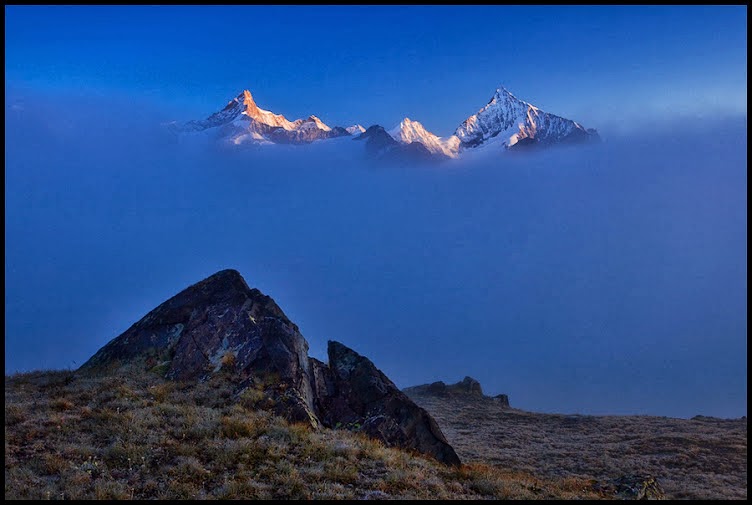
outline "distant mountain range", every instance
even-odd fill
[[[293,121],[258,106],[249,90],[245,90],[234,98],[221,110],[202,120],[193,120],[182,124],[172,123],[173,129],[180,133],[206,132],[212,134],[218,141],[232,145],[255,144],[306,144],[316,141],[348,136],[364,142],[366,152],[372,157],[384,159],[437,160],[460,157],[465,152],[481,149],[504,151],[561,144],[597,141],[599,137],[595,129],[585,128],[576,122],[544,111],[535,106],[516,97],[504,87],[499,87],[485,106],[462,122],[450,137],[442,138],[430,132],[419,122],[406,117],[397,125],[388,131],[380,125],[372,125],[367,129],[359,124],[346,127],[336,126],[330,127],[315,115]]]

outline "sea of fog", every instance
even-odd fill
[[[251,286],[273,297],[309,341],[311,355],[326,361],[326,341],[337,340],[367,356],[401,388],[434,381],[456,382],[468,375],[480,381],[486,394],[508,393],[512,407],[543,412],[736,417],[746,415],[747,319],[747,118],[666,121],[605,138],[599,145],[510,156],[477,156],[432,167],[392,167],[362,162],[359,143],[344,139],[310,145],[233,150],[218,149],[198,137],[177,141],[159,124],[169,119],[154,106],[102,98],[53,99],[6,94],[5,239],[5,373],[48,368],[74,368],[165,299],[220,269],[237,268]]]

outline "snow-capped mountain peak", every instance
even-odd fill
[[[463,149],[472,148],[492,142],[500,142],[504,148],[510,148],[524,140],[524,145],[582,141],[597,138],[597,134],[593,131],[585,129],[575,122],[543,111],[531,104],[518,98],[502,86],[497,88],[491,100],[475,114],[467,118],[455,131]]]
[[[246,89],[228,102],[226,106],[221,110],[211,115],[204,120],[190,121],[184,125],[183,129],[187,131],[200,131],[229,124],[242,119],[250,119],[260,124],[272,127],[281,127],[287,130],[294,130],[294,125],[283,116],[261,108],[256,103],[250,91]]]
[[[316,126],[318,128],[325,131],[331,131],[331,128],[321,121],[317,116],[313,115],[312,115],[307,119],[313,122]]]
[[[236,145],[248,142],[257,144],[280,143],[309,143],[316,140],[344,136],[349,134],[344,128],[338,127],[331,128],[315,115],[311,115],[307,118],[290,121],[282,115],[260,108],[254,99],[250,91],[246,89],[231,100],[227,104],[222,110],[211,115],[206,120],[192,121],[187,122],[178,130],[185,132],[210,131],[215,133],[221,139]]]
[[[270,111],[262,109],[256,104],[249,90],[244,90],[238,98],[242,95],[242,103],[243,111],[240,113],[260,123],[274,127],[281,127],[289,131],[294,130],[295,126],[282,115],[276,114]]]
[[[414,121],[406,116],[399,124],[388,132],[390,136],[399,142],[405,144],[409,144],[413,142],[418,142],[424,145],[431,153],[444,155],[452,158],[457,157],[459,142],[458,137],[452,136],[447,139],[443,139],[432,133],[426,130],[424,126],[418,121]]]
[[[513,93],[503,86],[501,86],[496,89],[493,97],[489,102],[489,104],[493,103],[504,102],[515,102],[523,104],[534,109],[538,110],[538,108],[532,104],[517,97]]]
[[[259,109],[255,102],[251,93],[249,90],[244,90],[235,100],[242,104],[244,110],[242,113],[247,115],[251,117],[258,114]]]
[[[310,115],[306,120],[301,119],[295,120],[292,124],[295,130],[302,131],[320,130],[324,132],[330,132],[333,130],[317,117],[314,115]]]
[[[355,124],[355,125],[350,126],[345,129],[350,135],[358,135],[363,133],[367,130],[364,127],[359,124]]]
[[[482,146],[497,145],[505,149],[549,144],[578,142],[598,139],[597,131],[583,127],[578,123],[543,111],[531,104],[518,98],[503,86],[499,86],[495,91],[489,102],[476,113],[466,119],[450,137],[442,138],[429,131],[419,122],[406,117],[395,127],[388,132],[379,126],[380,131],[372,130],[370,137],[379,137],[379,145],[394,142],[406,149],[391,149],[395,152],[413,152],[435,158],[449,157],[457,158],[462,151]],[[319,140],[347,136],[361,137],[369,131],[358,124],[345,128],[337,126],[330,127],[315,115],[289,122],[284,116],[259,107],[250,91],[246,89],[227,103],[223,109],[202,120],[190,121],[180,126],[170,127],[179,132],[204,132],[230,144],[304,144]]]

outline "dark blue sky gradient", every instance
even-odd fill
[[[738,417],[747,413],[747,217],[746,7],[113,7],[10,7],[6,7],[5,371],[75,367],[165,299],[222,268],[237,268],[251,285],[273,297],[308,339],[312,355],[325,360],[326,339],[337,339],[369,357],[400,386],[475,376],[489,394],[508,393],[513,407],[552,412]],[[443,135],[485,103],[499,83],[542,108],[604,131],[604,143],[584,149],[558,149],[530,156],[466,161],[434,168],[375,169],[356,162],[359,144],[348,139],[233,153],[173,142],[161,122],[207,116],[243,88],[251,88],[261,105],[292,118],[315,113],[331,124],[394,124],[405,114]]]
[[[408,115],[439,135],[446,135],[488,101],[499,84],[543,109],[596,128],[623,127],[635,120],[649,121],[657,112],[695,116],[711,110],[738,113],[746,112],[746,6],[343,6],[6,6],[6,83],[31,86],[46,92],[67,89],[146,96],[171,109],[175,119],[186,120],[209,115],[246,87],[253,92],[261,106],[295,119],[315,113],[330,124],[381,124],[389,128]]]

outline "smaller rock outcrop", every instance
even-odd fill
[[[508,395],[504,394],[499,394],[492,398],[484,395],[480,382],[471,377],[467,376],[464,379],[454,384],[448,385],[442,381],[438,381],[428,384],[405,388],[404,392],[410,396],[416,395],[423,396],[450,397],[491,401],[497,403],[503,408],[510,408]]]
[[[494,401],[496,401],[501,406],[505,408],[509,408],[510,407],[508,395],[504,394],[500,394],[493,397]]]
[[[427,393],[438,396],[444,396],[448,394],[447,385],[442,381],[437,381],[426,386],[426,391]]]
[[[404,447],[434,456],[438,460],[451,465],[460,465],[460,459],[447,441],[435,421],[425,410],[418,406],[366,358],[338,342],[328,341],[328,368],[320,362],[312,360],[312,365],[318,410],[325,425],[342,425],[362,431],[373,437],[381,440],[387,445]]]
[[[482,389],[480,383],[476,380],[468,376],[466,376],[463,380],[458,383],[449,387],[456,391],[462,392],[473,395],[479,396],[483,396]]]

